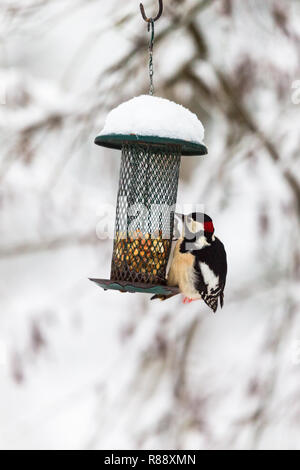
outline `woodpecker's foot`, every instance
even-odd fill
[[[198,300],[200,299],[194,299],[186,297],[184,297],[183,302],[183,304],[189,304],[194,301]]]

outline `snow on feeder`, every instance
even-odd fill
[[[203,143],[204,129],[197,116],[182,106],[168,100],[152,96],[153,90],[152,76],[153,72],[151,48],[153,44],[154,30],[154,20],[147,20],[152,26],[152,34],[150,46],[150,96],[142,95],[120,105],[109,113],[103,129],[94,141],[97,145],[122,151],[116,214],[115,234],[111,267],[111,275],[109,280],[91,279],[106,290],[111,289],[126,292],[139,292],[167,295],[179,289],[167,286],[166,273],[172,243],[174,223],[174,212],[177,199],[177,194],[181,156],[205,155],[207,150]]]

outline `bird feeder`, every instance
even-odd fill
[[[122,104],[110,112],[106,120],[104,128],[96,138],[95,143],[103,147],[121,150],[121,164],[117,200],[115,230],[110,279],[91,279],[105,290],[118,290],[124,292],[138,292],[167,295],[176,292],[177,288],[167,286],[166,278],[168,261],[172,244],[174,224],[174,212],[177,199],[177,194],[181,156],[199,156],[207,154],[207,150],[203,143],[204,129],[197,116],[185,108],[168,100],[152,96],[153,89],[152,76],[150,72],[151,86],[149,95],[143,95]],[[153,29],[154,20],[150,19],[150,23]],[[151,40],[154,36],[154,29]]]

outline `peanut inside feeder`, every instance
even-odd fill
[[[169,240],[163,239],[160,231],[158,238],[152,239],[150,234],[146,232],[145,239],[140,231],[137,236],[136,232],[124,239],[117,234],[116,236],[112,266],[112,277],[121,276],[125,276],[124,280],[128,280],[128,277],[136,277],[141,282],[157,283],[158,278],[161,283],[165,283],[165,271],[168,260],[168,254],[170,247]]]

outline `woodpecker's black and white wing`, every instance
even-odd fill
[[[217,311],[219,299],[221,307],[223,307],[224,299],[224,290],[226,282],[227,270],[227,257],[223,243],[217,238],[210,244],[210,245],[194,252],[195,258],[195,265],[194,265],[196,274],[195,279],[195,287],[200,294],[205,303],[215,312]]]

